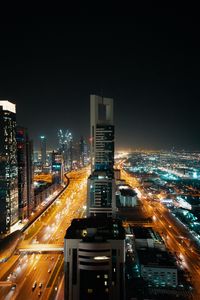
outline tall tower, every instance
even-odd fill
[[[102,96],[90,95],[90,109],[91,131],[91,175],[88,179],[88,195],[87,212],[87,216],[114,216],[116,211],[115,190],[115,184],[113,167],[114,165],[114,133],[113,110],[113,99],[101,97]]]
[[[16,105],[6,100],[2,100],[4,101],[0,101],[0,217],[0,234],[4,234],[9,233],[11,225],[18,221],[18,183],[17,176],[18,178],[17,159],[17,154],[16,135],[15,137],[16,129]]]
[[[64,166],[66,170],[71,170],[72,168],[72,160],[73,162],[72,153],[72,148],[73,140],[72,133],[68,130],[65,131],[65,132],[61,129],[59,130],[58,131],[58,135],[59,151],[63,156],[64,162]]]
[[[17,126],[16,134],[17,146],[17,151],[18,173],[18,183],[19,205],[19,219],[23,220],[25,218],[29,216],[32,211],[34,205],[33,192],[33,168],[32,164],[33,160],[33,152],[32,141],[30,141],[28,136],[27,129],[23,127],[19,126]]]
[[[41,159],[41,164],[42,168],[46,166],[47,155],[46,152],[46,137],[44,136],[40,136],[40,143]]]
[[[113,98],[105,98],[100,96],[92,95],[90,97],[90,109],[91,131],[91,151],[92,171],[99,170],[112,170],[114,163],[114,132],[113,109]]]
[[[66,231],[64,251],[65,281],[65,300],[78,299],[103,299],[112,300],[110,299],[123,300],[125,297],[124,280],[125,250],[125,231],[120,220],[113,218],[116,212],[115,195],[115,185],[113,165],[114,165],[114,136],[113,113],[113,101],[112,99],[91,95],[90,99],[91,111],[91,132],[92,142],[91,146],[92,162],[92,171],[91,175],[88,179],[88,189],[87,218],[73,220],[70,227]]]

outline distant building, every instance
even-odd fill
[[[120,300],[124,299],[124,276],[125,250],[125,231],[122,226],[121,221],[110,218],[103,219],[99,218],[88,218],[84,219],[74,219],[71,224],[66,233],[65,240],[64,261],[65,259],[65,300],[77,299],[113,299]]]
[[[58,136],[59,152],[63,155],[64,163],[64,167],[66,170],[70,170],[72,169],[73,159],[72,155],[73,149],[72,151],[73,144],[73,140],[72,133],[68,130],[65,131],[65,132],[61,129],[59,130],[58,131]]]
[[[27,129],[23,127],[18,126],[16,131],[17,149],[18,176],[18,189],[19,199],[18,197],[19,205],[19,219],[22,220],[29,216],[30,216],[31,213],[34,207],[34,201],[33,178],[33,148],[32,141],[30,141],[28,136]]]
[[[166,251],[147,249],[142,249],[137,251],[138,259],[139,259],[140,271],[141,277],[147,282],[149,287],[176,288],[178,283],[177,268],[177,267],[174,260],[172,256],[167,253]]]
[[[79,143],[80,162],[81,167],[82,166],[86,166],[88,163],[88,147],[86,142],[82,136]]]
[[[133,235],[137,261],[139,268],[140,276],[147,282],[148,287],[167,288],[174,288],[177,286],[178,282],[177,268],[174,257],[169,253],[166,250],[165,244],[160,235],[156,232],[150,227],[137,227],[135,226],[130,228]]]
[[[63,155],[56,151],[53,151],[52,154],[52,173],[54,176],[57,184],[63,183],[64,170],[64,166]]]
[[[138,205],[138,200],[137,193],[129,186],[125,184],[126,185],[120,185],[117,187],[117,191],[116,193],[117,197],[119,200],[119,206],[122,207],[136,207],[134,206]]]
[[[16,130],[16,105],[6,100],[2,100],[4,101],[0,101],[0,217],[0,234],[5,234],[9,233],[11,225],[12,225],[18,221],[18,178],[17,159],[17,155]]]
[[[47,157],[46,142],[46,137],[44,136],[40,136],[40,143],[41,159],[41,164],[42,168],[45,168],[46,167]]]

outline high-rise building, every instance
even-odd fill
[[[17,149],[18,174],[18,189],[19,199],[18,197],[19,203],[19,219],[21,219],[22,220],[30,215],[34,206],[34,201],[33,178],[33,150],[32,141],[30,141],[28,136],[27,129],[23,127],[18,126],[16,131]]]
[[[125,256],[124,252],[125,244],[125,231],[120,220],[109,218],[86,218],[84,219],[74,219],[71,224],[66,233],[65,240],[65,300],[80,299],[107,299],[124,300],[124,270]]]
[[[0,234],[5,234],[9,233],[11,225],[12,225],[18,221],[18,182],[17,155],[16,132],[16,105],[6,100],[2,100],[4,101],[0,101],[0,217]]]
[[[81,137],[79,144],[80,161],[80,163],[81,166],[86,166],[88,162],[88,149],[87,144],[83,137]]]
[[[43,169],[46,165],[47,159],[46,143],[46,137],[44,136],[40,136],[40,143],[41,159],[41,165]]]
[[[94,95],[90,95],[90,117],[91,127],[90,132],[91,130],[91,155],[92,171],[97,170],[112,170],[114,165],[114,132],[113,109],[113,99],[109,98],[105,98],[100,96]]]
[[[63,155],[56,151],[53,151],[52,154],[52,174],[53,174],[55,178],[55,182],[59,184],[62,183],[63,183],[64,175],[64,170]]]
[[[59,151],[63,156],[64,162],[64,166],[66,170],[71,170],[72,168],[73,159],[72,156],[72,141],[73,143],[72,133],[68,130],[67,129],[65,133],[61,128],[58,132],[58,139],[59,147]]]
[[[74,299],[78,300],[83,299],[111,299],[124,300],[124,286],[125,244],[125,232],[120,220],[113,218],[116,211],[114,170],[113,171],[114,159],[114,136],[113,113],[113,100],[108,98],[103,98],[98,96],[92,95],[90,100],[91,110],[91,133],[92,141],[91,145],[92,167],[92,173],[88,180],[87,218],[83,219],[74,219],[66,232],[64,252],[65,258],[65,299],[70,300]]]
[[[114,134],[113,111],[113,99],[101,97],[102,96],[91,95],[90,100],[90,108],[91,130],[91,165],[92,171],[91,175],[88,179],[88,195],[87,212],[87,216],[114,216],[116,212],[115,187],[114,172],[113,168],[114,164]]]

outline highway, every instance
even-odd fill
[[[180,267],[190,273],[191,282],[194,286],[193,297],[194,300],[200,299],[200,287],[199,283],[200,277],[200,260],[198,252],[197,254],[195,248],[190,241],[191,235],[187,228],[177,220],[163,204],[158,202],[152,201],[149,196],[144,194],[141,186],[137,179],[132,177],[131,175],[123,170],[121,170],[122,179],[126,180],[132,188],[137,188],[140,194],[140,199],[145,209],[147,214],[153,216],[153,222],[155,230],[157,230],[163,238],[165,242],[168,249],[173,253],[178,253],[180,260]]]
[[[17,253],[6,262],[1,264],[0,269],[0,281],[11,281],[16,284],[16,288],[11,286],[0,286],[0,300],[6,300],[43,299],[59,299],[59,295],[56,295],[58,290],[59,294],[63,294],[63,283],[62,288],[59,284],[63,282],[63,269],[64,259],[63,254],[58,251],[49,252],[47,248],[47,252],[29,253]],[[68,174],[70,181],[69,185],[60,197],[56,200],[54,202],[45,214],[44,214],[29,227],[24,233],[24,239],[18,246],[18,248],[30,248],[32,244],[34,247],[38,244],[45,244],[49,246],[49,249],[53,245],[64,246],[64,238],[66,230],[71,223],[71,219],[84,216],[87,193],[87,179],[89,175],[89,168],[86,168],[79,171],[73,171]],[[35,287],[33,287],[35,281],[36,283]]]

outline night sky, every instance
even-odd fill
[[[70,129],[77,140],[82,134],[89,140],[89,95],[93,93],[114,98],[116,134],[116,148],[172,149],[173,148],[191,150],[200,150],[200,122],[198,104],[200,96],[200,37],[199,18],[194,12],[198,9],[194,7],[163,7],[153,6],[149,0],[147,5],[135,6],[131,9],[113,9],[103,10],[97,9],[92,12],[84,8],[77,8],[76,14],[69,11],[65,14],[34,15],[28,14],[26,16],[18,14],[8,17],[0,17],[0,98],[14,100],[17,105],[17,119],[19,124],[27,127],[36,146],[39,135],[46,135],[49,148],[56,147],[56,135],[57,129],[62,128]]]

